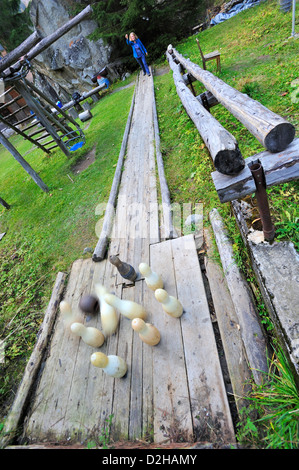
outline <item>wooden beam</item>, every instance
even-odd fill
[[[111,234],[114,219],[116,202],[122,173],[122,169],[127,146],[128,139],[135,102],[136,86],[135,88],[128,117],[124,134],[116,168],[114,176],[107,206],[105,211],[104,220],[101,233],[93,254],[92,259],[93,261],[98,262],[103,260],[107,251],[109,238]]]
[[[13,146],[7,138],[0,131],[0,142],[12,155],[21,165],[24,169],[31,177],[34,181],[44,192],[48,192],[50,190],[49,189],[39,176],[33,169],[29,164],[20,154]]]
[[[283,150],[291,143],[295,136],[295,127],[280,116],[271,111],[258,102],[228,85],[210,72],[201,68],[184,57],[174,48],[172,50],[175,57],[185,68],[189,72],[196,78],[203,83],[207,90],[211,91],[215,98],[235,116],[257,139],[269,152],[278,152]]]
[[[16,89],[21,93],[30,108],[35,114],[41,123],[49,133],[55,140],[57,144],[67,157],[70,153],[64,143],[58,135],[48,119],[47,120],[46,113],[47,113],[45,109],[41,107],[39,103],[35,100],[33,98],[31,94],[28,89],[20,79],[15,84]]]
[[[220,200],[223,203],[241,198],[253,193],[256,189],[255,183],[253,179],[248,165],[255,160],[259,159],[263,167],[266,179],[266,185],[271,186],[284,183],[293,180],[299,179],[299,138],[297,138],[283,151],[275,154],[265,151],[250,157],[245,160],[246,166],[238,175],[230,177],[223,175],[218,172],[212,172],[212,178]]]
[[[0,73],[7,69],[7,68],[13,64],[23,56],[30,50],[39,42],[41,41],[42,37],[40,33],[41,32],[35,31],[33,33],[18,46],[12,51],[10,52],[1,59],[0,66]]]
[[[222,219],[217,209],[213,209],[209,214],[209,218],[212,226],[216,242],[220,256],[227,285],[231,295],[237,317],[241,335],[248,361],[254,380],[256,384],[261,384],[265,378],[264,372],[268,371],[267,357],[269,352],[268,348],[268,344],[261,326],[253,296],[243,275],[235,260],[232,245]]]
[[[90,16],[92,12],[92,7],[89,5],[77,15],[55,31],[55,32],[45,38],[44,38],[29,51],[26,56],[26,59],[30,61],[31,60],[41,53],[51,45],[62,36],[83,20]],[[6,78],[13,74],[21,69],[24,60],[20,60],[12,66],[3,71],[2,77]]]
[[[173,216],[172,211],[170,194],[167,182],[165,175],[163,159],[160,149],[160,136],[158,120],[155,97],[154,83],[152,79],[153,107],[153,118],[155,138],[156,158],[160,186],[162,202],[162,206],[164,227],[164,235],[165,239],[177,238],[177,234],[175,228],[173,224]]]
[[[173,60],[171,55],[167,52],[167,57],[170,66],[173,72],[173,76],[177,92],[187,113],[194,123],[207,147],[213,160],[215,168],[220,172],[229,175],[236,174],[242,170],[245,164],[237,143],[236,139],[225,129],[221,125],[199,102],[193,95],[185,84],[178,67]]]

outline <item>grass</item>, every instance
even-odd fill
[[[49,193],[43,193],[6,150],[0,149],[1,180],[0,196],[11,205],[10,211],[0,207],[0,233],[7,232],[0,244],[0,338],[5,340],[5,363],[0,366],[0,421],[4,418],[36,339],[37,334],[58,271],[69,271],[73,261],[82,256],[85,247],[94,248],[97,240],[96,230],[100,217],[96,209],[99,204],[107,201],[123,136],[134,87],[130,87],[104,96],[92,109],[93,118],[85,132],[87,144],[68,159],[58,150],[48,159],[41,151],[33,150],[31,144],[18,137],[12,137],[11,141],[39,174],[50,189]],[[199,34],[201,45],[205,53],[217,49],[221,51],[221,73],[216,72],[216,64],[209,62],[208,69],[232,86],[249,95],[294,124],[298,133],[299,117],[299,105],[292,100],[294,93],[293,81],[298,77],[298,41],[289,38],[291,31],[291,14],[281,14],[276,1],[267,1]],[[253,273],[229,203],[221,204],[211,178],[214,167],[208,152],[194,125],[187,115],[177,95],[171,73],[154,76],[155,91],[160,131],[161,147],[169,189],[173,203],[203,203],[204,224],[209,225],[208,214],[216,206],[222,215],[232,238],[236,257],[254,290],[261,318],[270,334],[273,328],[261,297],[256,287]],[[268,189],[271,212],[279,240],[291,240],[299,250],[298,229],[298,182],[288,182]],[[223,107],[217,106],[210,111],[237,139],[245,159],[263,149],[257,140]],[[194,35],[174,47],[199,65],[200,58]],[[81,173],[73,172],[74,165],[95,149],[95,162]],[[250,431],[258,426],[248,419],[241,434],[243,438],[251,439]],[[273,417],[264,445],[270,446],[271,426],[275,426]],[[194,83],[197,92],[205,91],[199,83]],[[158,68],[167,64],[162,57]],[[296,417],[296,413],[291,412],[288,419]],[[122,86],[125,82],[112,87]]]
[[[58,271],[68,272],[73,261],[82,256],[85,247],[95,247],[97,241],[96,226],[100,217],[96,212],[97,205],[107,201],[112,182],[134,90],[133,86],[118,92],[103,97],[92,109],[93,118],[85,132],[87,144],[68,159],[59,149],[49,157],[38,150],[32,150],[32,145],[18,136],[11,137],[10,141],[38,173],[51,190],[44,194],[40,189],[7,151],[2,148],[0,154],[1,176],[1,195],[11,206],[10,210],[0,209],[0,233],[7,232],[1,242],[0,261],[1,265],[0,280],[0,338],[5,341],[5,367],[0,367],[0,385],[1,403],[4,404],[18,384],[23,368],[36,341],[36,336]],[[71,168],[95,148],[95,162],[81,173],[74,173]],[[81,123],[84,128],[87,123]]]

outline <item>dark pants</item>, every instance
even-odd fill
[[[143,55],[139,58],[136,58],[136,59],[144,73],[145,75],[145,72],[148,76],[150,73],[150,72],[147,64],[145,55]]]

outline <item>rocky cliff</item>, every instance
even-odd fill
[[[55,42],[49,48],[34,59],[32,65],[36,85],[55,100],[59,98],[63,101],[68,101],[71,95],[75,91],[83,92],[92,89],[93,85],[91,78],[95,73],[108,65],[109,79],[113,80],[122,74],[121,63],[108,64],[112,52],[110,47],[104,44],[103,40],[92,41],[87,38],[96,29],[96,23],[91,19],[83,21]],[[71,17],[71,7],[73,2],[69,0],[32,0],[30,7],[30,16],[35,29],[40,31],[44,37],[54,32],[59,27],[65,24]]]

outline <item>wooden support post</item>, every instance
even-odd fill
[[[251,132],[264,147],[271,152],[279,152],[285,149],[291,143],[295,136],[295,127],[280,116],[274,113],[255,100],[231,87],[208,71],[204,70],[181,55],[173,47],[172,51],[176,58],[185,68],[189,72],[196,78],[203,83],[207,90],[209,90],[222,105],[226,108]]]
[[[261,384],[266,376],[262,373],[268,371],[267,357],[268,351],[268,344],[262,329],[252,294],[243,275],[234,258],[233,249],[222,219],[216,208],[210,212],[209,216],[215,237],[227,283],[235,309],[242,339],[247,356],[250,369],[256,384]]]
[[[2,198],[0,196],[0,204],[7,209],[10,209],[10,205]]]
[[[21,80],[17,80],[15,84],[15,88],[19,91],[26,101],[31,110],[32,110],[50,135],[51,135],[57,144],[67,157],[70,153],[64,143],[58,135],[44,114],[44,110],[41,107],[36,100],[35,101],[27,88]]]
[[[174,62],[170,54],[167,51],[167,58],[173,73],[174,80],[178,94],[185,108],[188,115],[192,119],[208,149],[213,160],[215,168],[220,172],[229,175],[237,174],[243,169],[245,164],[237,143],[236,139],[225,129],[219,123],[199,102],[192,94],[185,84],[178,67]]]
[[[50,190],[49,189],[39,176],[32,168],[28,163],[13,146],[7,138],[0,131],[0,142],[12,155],[21,165],[24,169],[31,177],[34,181],[44,192],[48,192]]]

